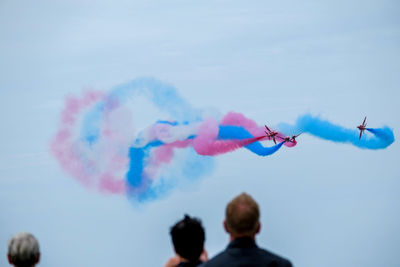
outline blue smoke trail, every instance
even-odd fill
[[[366,129],[373,134],[372,136],[364,133],[361,139],[359,139],[359,131],[356,129],[348,129],[325,120],[313,116],[309,114],[306,114],[299,117],[294,125],[280,124],[279,127],[282,131],[296,133],[302,132],[311,134],[322,139],[343,143],[350,143],[360,148],[369,149],[383,149],[394,143],[394,135],[392,130],[388,127],[376,129],[368,128]]]
[[[138,78],[126,83],[119,85],[111,89],[105,100],[99,103],[90,111],[86,115],[83,120],[82,129],[82,139],[87,141],[89,143],[95,143],[100,137],[100,130],[99,126],[103,117],[103,113],[108,109],[112,109],[119,105],[123,104],[126,100],[139,95],[147,97],[159,110],[164,112],[173,118],[178,123],[189,124],[187,123],[201,120],[199,111],[191,107],[184,99],[180,97],[175,88],[154,78],[145,77],[143,78]]]
[[[255,137],[244,128],[239,126],[222,125],[224,126],[219,126],[219,132],[218,139],[225,140],[239,139],[240,140],[252,138],[254,138]],[[259,142],[255,142],[245,146],[245,148],[256,154],[260,156],[266,156],[271,155],[280,149],[284,142],[281,142],[277,144],[272,147],[265,147]]]
[[[131,147],[129,153],[129,157],[131,160],[129,166],[129,170],[126,176],[131,192],[131,196],[140,201],[148,200],[158,198],[162,192],[166,192],[172,184],[163,179],[164,183],[155,187],[148,186],[149,180],[143,177],[143,171],[151,149],[163,145],[164,143],[158,140],[149,143],[145,146],[139,148]],[[218,139],[223,140],[230,140],[234,139],[239,140],[253,138],[254,136],[241,126],[219,126],[219,132]],[[199,156],[193,150],[193,158],[189,158],[182,171],[184,175],[193,179],[194,178],[202,176],[207,166],[201,166],[204,161],[204,156]],[[263,147],[259,141],[245,146],[245,147],[252,152],[258,155],[263,156],[271,155],[280,149],[284,142],[282,142],[272,147]],[[176,122],[162,121],[161,120],[156,122],[173,126],[180,125]],[[193,135],[188,137],[188,139],[192,139],[197,136]],[[212,157],[205,157],[209,162]],[[144,188],[144,190],[135,190],[139,188]],[[174,179],[169,178],[170,181]]]
[[[83,120],[81,139],[86,141],[90,146],[101,138],[100,131],[100,125],[105,112],[123,104],[129,98],[139,95],[147,97],[159,110],[164,112],[172,118],[175,122],[163,121],[159,121],[159,123],[166,123],[174,126],[180,124],[188,124],[200,120],[200,113],[189,105],[186,101],[178,95],[174,87],[159,81],[153,78],[139,78],[130,82],[114,87],[104,100],[99,103],[90,111],[86,115]],[[151,149],[163,145],[163,142],[157,140],[147,144],[143,147],[131,147],[129,150],[129,168],[126,174],[126,183],[128,186],[128,196],[133,199],[141,201],[153,199],[157,198],[164,194],[172,188],[174,179],[178,176],[184,176],[185,179],[195,179],[209,172],[213,167],[213,159],[210,157],[199,156],[190,147],[187,155],[180,164],[182,164],[182,169],[179,173],[175,170],[170,173],[166,172],[163,176],[159,178],[157,184],[152,184],[152,180],[144,176],[143,171],[149,159]],[[175,178],[167,179],[168,175]]]
[[[265,148],[258,140],[263,133],[261,128],[256,129],[254,137],[245,127],[224,124],[215,128],[217,121],[210,121],[210,125],[205,124],[204,132],[200,131],[203,122],[200,112],[193,108],[178,95],[174,87],[152,78],[140,78],[113,88],[107,96],[87,94],[81,99],[66,102],[66,106],[62,114],[63,125],[59,130],[52,145],[52,151],[66,170],[85,183],[94,181],[100,190],[115,193],[126,193],[129,199],[142,202],[159,198],[184,181],[197,179],[213,170],[213,157],[203,155],[217,155],[223,151],[231,151],[246,143],[245,148],[259,156],[271,155],[280,149],[284,142]],[[361,148],[374,149],[384,149],[395,141],[393,131],[387,127],[377,129],[367,128],[360,141],[358,129],[348,129],[311,115],[307,114],[299,117],[294,125],[281,125],[282,131],[292,134],[303,132],[334,142],[349,143]],[[166,116],[141,132],[134,139],[129,127],[123,125],[125,116],[118,124],[113,124],[119,107],[124,112],[128,100],[137,96],[144,96]],[[225,123],[238,121],[244,125],[256,124],[239,113],[232,112],[227,114]],[[76,126],[74,117],[82,110],[95,102],[100,101],[79,120],[82,124],[80,128]],[[207,139],[207,137],[214,138],[218,128],[217,139],[228,141],[223,142]],[[73,129],[82,129],[77,141]],[[257,141],[251,144],[247,141],[235,143],[235,140],[248,140]],[[200,137],[192,141],[198,133]],[[121,175],[125,176],[123,180],[119,179]]]

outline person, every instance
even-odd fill
[[[255,236],[260,232],[261,226],[259,218],[260,214],[258,205],[254,199],[249,195],[245,193],[242,193],[229,202],[226,208],[225,220],[223,224],[226,231],[230,236],[230,243],[226,249],[202,265],[202,267],[228,266],[233,267],[238,266],[259,267],[291,267],[292,265],[290,261],[257,246],[255,240]]]
[[[39,244],[37,240],[33,235],[29,233],[22,232],[13,236],[10,240],[8,244],[8,260],[10,264],[16,267],[33,267],[39,262],[40,258]]]
[[[204,248],[205,232],[200,220],[196,218],[192,218],[188,215],[184,215],[184,218],[171,227],[170,232],[176,256],[169,259],[164,267],[173,267],[177,266],[182,267],[191,267],[197,266],[208,259],[207,254]]]

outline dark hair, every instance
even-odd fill
[[[179,221],[173,226],[171,228],[170,232],[175,250],[177,254],[186,259],[190,261],[197,261],[199,258],[203,250],[205,238],[205,233],[200,220],[196,218],[192,218],[188,215],[184,215],[184,219]]]

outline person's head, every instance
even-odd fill
[[[28,267],[35,266],[39,262],[40,254],[39,248],[39,244],[35,237],[31,233],[19,233],[15,235],[9,240],[8,247],[8,259],[11,264],[17,267]]]
[[[200,256],[203,251],[205,238],[205,233],[200,220],[196,218],[192,218],[186,214],[183,220],[178,221],[176,224],[172,226],[170,232],[175,251],[179,256],[190,261],[194,261],[198,260]]]
[[[260,231],[260,222],[259,220],[260,214],[258,205],[252,197],[246,193],[242,193],[229,202],[226,208],[225,220],[224,223],[225,230],[230,234],[232,239],[239,237],[246,237],[246,236],[254,238],[256,234]]]

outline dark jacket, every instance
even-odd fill
[[[253,239],[248,237],[236,239],[229,244],[226,250],[217,255],[200,267],[214,267],[218,266],[241,267],[292,267],[292,264],[287,260],[266,250],[262,249],[258,247]]]

